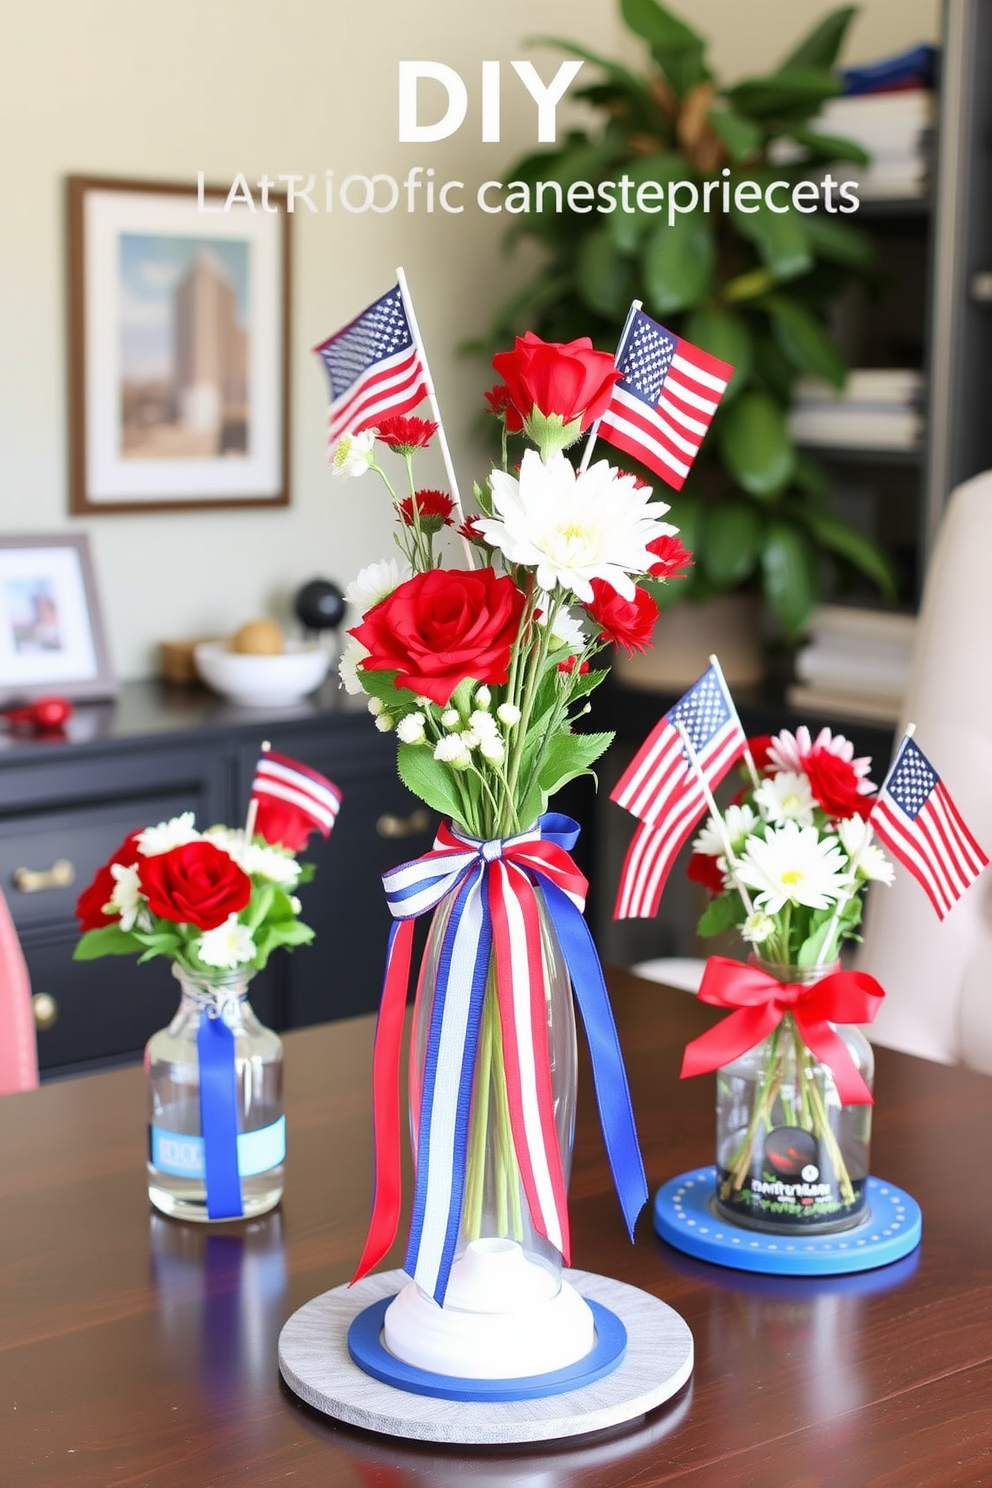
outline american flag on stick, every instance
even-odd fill
[[[622,376],[613,389],[612,401],[592,433],[644,463],[672,488],[681,490],[735,368],[670,332],[642,311],[636,301],[629,315],[614,361]]]
[[[409,413],[428,393],[428,378],[419,345],[411,327],[399,283],[347,325],[313,349],[323,364],[329,381],[331,399],[328,414],[329,443],[336,444],[344,434],[353,434],[374,426],[380,417]]]
[[[880,840],[921,884],[941,920],[990,861],[969,830],[934,767],[909,735],[904,736],[895,760],[872,809],[870,822]]]
[[[687,693],[667,712],[649,736],[611,794],[611,799],[640,819],[623,865],[614,918],[651,917],[656,913],[661,893],[675,857],[707,809],[707,795],[697,772],[691,765],[676,725],[683,725],[711,793],[747,747],[746,737],[719,667],[712,664]]]
[[[334,824],[342,801],[342,791],[325,776],[308,766],[263,746],[252,785],[248,837],[257,831],[268,843],[278,843],[294,851],[302,850],[314,829],[327,838]]]

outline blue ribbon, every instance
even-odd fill
[[[199,1065],[200,1119],[203,1139],[208,1218],[213,1219],[242,1218],[244,1213],[238,1164],[238,1121],[234,1034],[220,1013],[210,1008],[202,1008],[197,1039]]]

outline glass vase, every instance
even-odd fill
[[[149,1134],[148,1190],[151,1203],[164,1214],[180,1219],[209,1222],[201,1117],[198,1035],[202,1018],[220,1016],[233,1033],[238,1134],[238,1167],[244,1218],[263,1214],[277,1205],[283,1192],[285,1149],[282,1043],[278,1035],[261,1024],[248,1001],[250,970],[194,975],[174,964],[172,971],[181,985],[181,1003],[170,1025],[152,1036],[145,1049]]]
[[[831,1070],[805,1046],[791,1014],[786,1013],[778,1027],[757,1045],[717,1072],[716,1127],[717,1182],[715,1208],[735,1224],[765,1231],[795,1234],[843,1230],[857,1224],[866,1204],[866,1180],[869,1169],[872,1106],[868,1104],[842,1104]],[[835,1030],[870,1090],[874,1071],[873,1049],[855,1025],[837,1025]],[[809,985],[839,969],[839,965],[808,969],[756,961],[757,965],[780,981]]]

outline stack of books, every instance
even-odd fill
[[[795,659],[796,683],[786,691],[789,705],[831,716],[836,715],[879,722],[897,722],[910,676],[916,616],[837,605],[821,605],[814,613],[803,645]]]
[[[872,157],[868,166],[844,166],[847,176],[857,180],[859,200],[910,199],[925,196],[929,183],[936,123],[936,96],[931,89],[917,88],[841,97],[828,101],[816,122],[817,132],[851,139]]]
[[[789,430],[794,440],[801,445],[887,451],[913,450],[920,446],[924,431],[924,379],[920,369],[853,369],[842,391],[814,378],[801,378],[796,387],[796,401],[789,415]]]

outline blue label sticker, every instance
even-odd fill
[[[180,1177],[204,1179],[205,1171],[203,1137],[172,1132],[152,1125],[150,1129],[151,1162],[159,1171]],[[238,1134],[238,1171],[241,1178],[253,1176],[270,1170],[284,1161],[286,1150],[284,1115],[265,1128]]]

